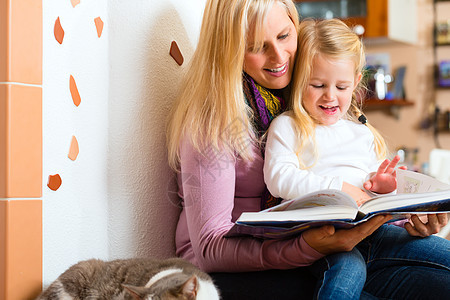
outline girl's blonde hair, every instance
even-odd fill
[[[202,151],[209,147],[220,149],[227,145],[229,153],[237,153],[245,159],[252,159],[252,154],[249,147],[242,147],[243,140],[248,141],[253,141],[253,130],[251,126],[252,114],[245,102],[243,91],[243,73],[244,55],[248,44],[254,44],[254,52],[263,47],[264,25],[267,14],[275,3],[282,4],[297,29],[298,27],[298,14],[295,6],[291,0],[208,0],[205,7],[198,45],[189,65],[178,96],[170,113],[166,132],[169,164],[172,168],[177,169],[179,161],[179,148],[182,137],[189,137],[195,149]],[[254,41],[247,41],[250,28],[254,29]]]
[[[314,132],[316,123],[312,117],[308,114],[303,105],[303,96],[307,89],[312,71],[314,58],[320,53],[333,60],[349,59],[354,62],[355,70],[355,77],[362,73],[365,65],[365,54],[363,45],[359,37],[344,23],[338,19],[320,20],[304,19],[299,26],[298,47],[292,82],[292,92],[290,103],[291,114],[293,118],[297,131],[299,144],[297,153],[302,168],[307,168],[313,166],[315,161],[307,166],[300,158],[302,150],[309,142],[315,144]],[[356,122],[358,118],[363,114],[357,99],[357,95],[363,96],[365,88],[363,82],[361,81],[353,92],[351,105],[347,113],[347,118]],[[366,124],[374,135],[375,149],[378,159],[381,160],[385,158],[387,154],[387,147],[384,139],[376,129],[368,123]],[[316,159],[318,155],[317,148],[314,148]]]

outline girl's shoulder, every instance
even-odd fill
[[[343,129],[340,129],[361,137],[366,136],[371,139],[373,138],[373,134],[372,132],[366,125],[356,121],[343,119],[338,122]]]
[[[287,111],[285,112],[284,112],[275,118],[274,119],[271,124],[271,127],[286,126],[293,126],[294,124],[294,120],[291,111]]]

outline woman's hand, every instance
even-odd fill
[[[397,155],[390,161],[387,159],[381,163],[375,175],[372,176],[369,180],[364,183],[364,188],[373,192],[381,194],[389,193],[395,191],[397,187],[396,173],[395,168],[400,159],[401,158]],[[402,166],[401,169],[406,169],[406,167]]]
[[[440,213],[436,214],[431,214],[420,216],[416,215],[412,215],[409,220],[409,222],[405,223],[404,227],[408,232],[411,236],[426,237],[439,232],[448,222],[448,217],[447,213]]]
[[[383,224],[391,219],[391,216],[388,215],[384,216],[377,216],[370,219],[369,220],[350,229],[341,229],[335,230],[334,226],[329,225],[307,230],[302,235],[305,241],[313,248],[317,251],[325,255],[328,255],[334,253],[346,251],[351,251],[357,244],[370,235]]]

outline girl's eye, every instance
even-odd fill
[[[322,84],[312,84],[310,85],[314,88],[322,88],[325,86]]]
[[[336,88],[339,90],[345,90],[348,88],[345,86],[337,86]]]

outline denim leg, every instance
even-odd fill
[[[389,299],[428,300],[448,300],[450,297],[450,283],[449,279],[450,275],[449,271],[444,269],[437,269],[433,267],[417,266],[393,266],[384,268],[368,274],[368,278],[364,287],[364,291],[382,299]]]
[[[327,256],[313,264],[311,267],[312,272],[319,278],[316,291],[316,299],[359,299],[366,279],[366,264],[363,257],[355,247],[352,251],[338,253]]]
[[[443,268],[450,272],[450,241],[436,236],[431,236],[424,238],[414,237],[410,236],[404,228],[399,227],[392,225],[383,225],[372,235],[356,246],[367,262],[370,269],[372,270],[386,266],[399,265],[421,265],[429,267]]]
[[[357,246],[361,253],[367,261],[367,279],[364,291],[381,298],[390,299],[448,299],[450,294],[450,241],[434,236],[419,238],[410,236],[405,229],[391,225],[384,225],[371,236]]]

